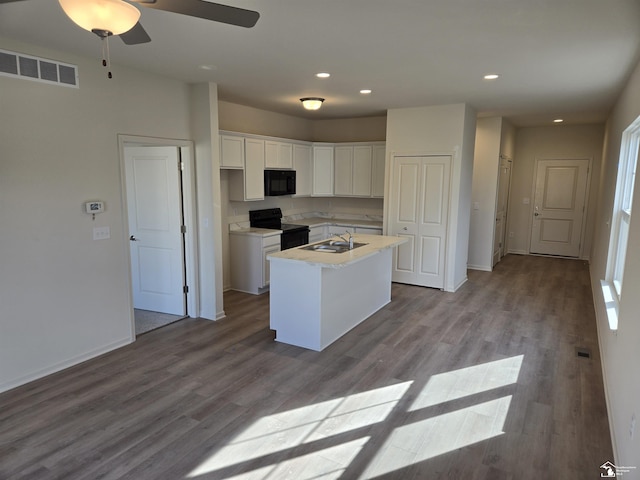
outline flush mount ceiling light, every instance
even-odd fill
[[[364,95],[367,95],[372,93],[372,90],[370,89],[364,89],[360,90],[360,93]]]
[[[71,20],[84,29],[95,33],[102,38],[111,35],[119,35],[126,32],[134,27],[137,23],[140,17],[140,11],[132,5],[120,0],[59,0],[59,3],[65,13]]]
[[[486,80],[494,80],[499,78],[499,75],[497,74],[488,74],[483,77]]]
[[[324,100],[324,98],[316,97],[306,97],[300,99],[304,108],[308,110],[317,110],[321,107]]]
[[[325,72],[321,72],[316,74],[316,77],[321,78],[328,78],[330,77],[330,73]]]
[[[556,118],[558,119],[554,119],[553,122],[556,123],[562,123],[564,120],[560,118]]]

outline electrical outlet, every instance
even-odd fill
[[[634,438],[635,431],[636,419],[635,413],[633,414],[632,414],[629,431],[630,439],[633,440]]]

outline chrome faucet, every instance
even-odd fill
[[[346,233],[344,234],[350,235],[349,236],[348,240],[341,235],[333,233],[332,235],[337,237],[344,241],[344,242],[349,244],[349,249],[353,249],[354,247],[354,243],[353,236],[348,230],[344,232]]]

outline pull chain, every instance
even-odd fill
[[[110,58],[109,43],[108,38],[109,40],[109,35],[102,37],[102,54],[103,58],[102,61],[102,65],[108,69],[107,75],[110,80],[112,77],[112,73],[110,67]],[[106,51],[106,56],[105,54]]]
[[[110,68],[110,56],[108,39],[113,33],[107,30],[97,29],[92,29],[92,32],[102,39],[102,65],[108,68],[108,78],[111,79],[112,75]]]

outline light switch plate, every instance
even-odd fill
[[[110,227],[106,226],[104,227],[94,227],[93,230],[93,240],[100,240],[109,239],[110,237]]]

